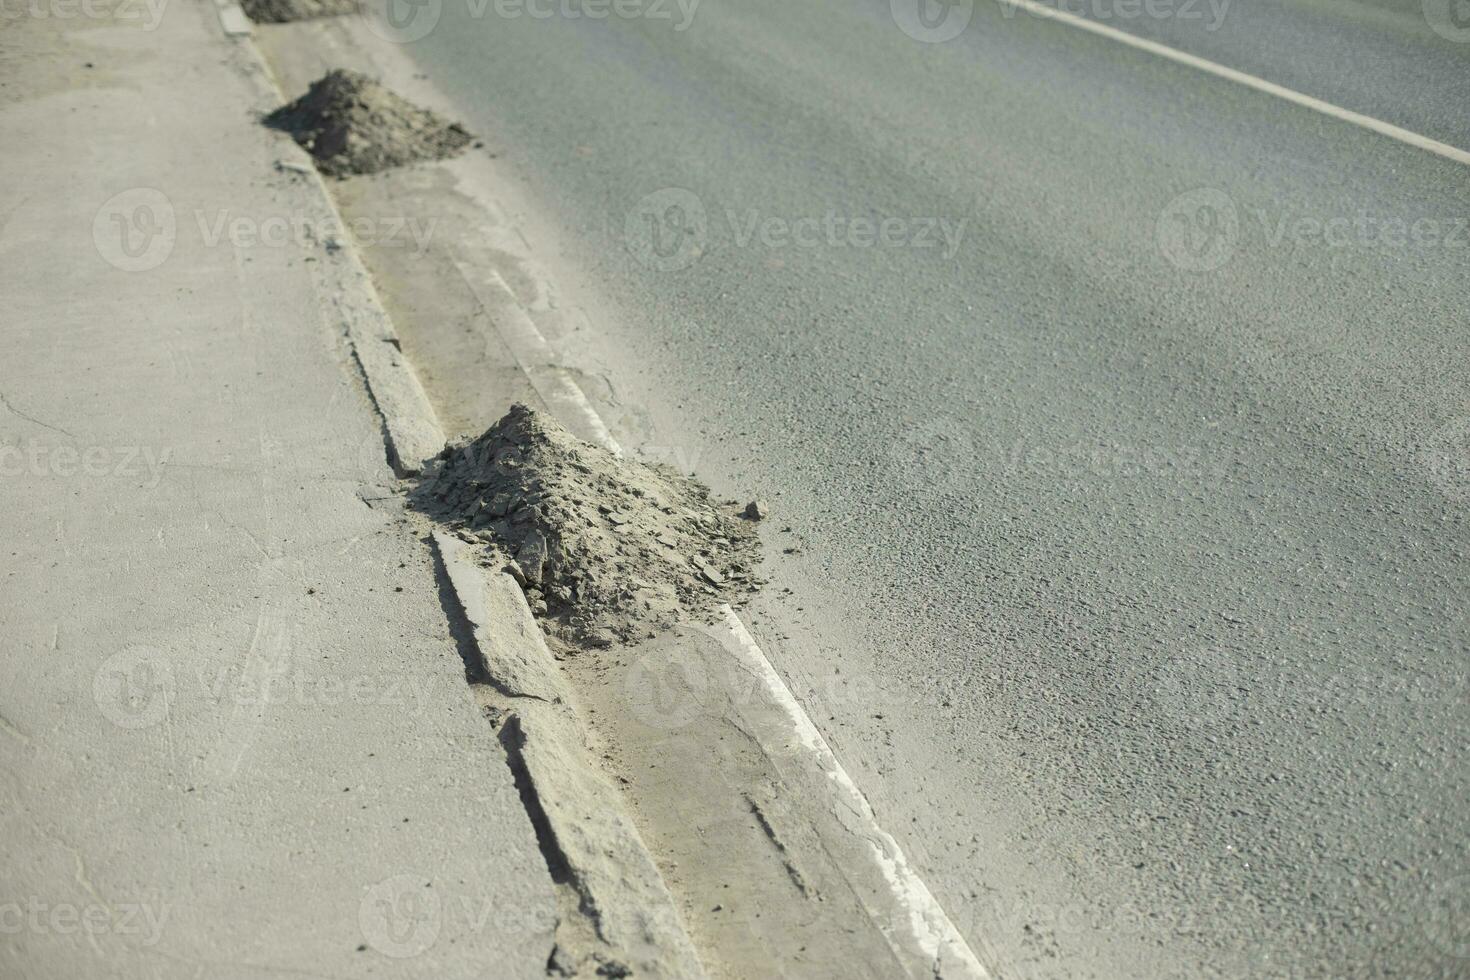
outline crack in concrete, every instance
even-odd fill
[[[66,436],[73,439],[78,439],[76,435],[58,426],[52,425],[34,417],[16,408],[4,392],[0,392],[0,404],[16,416],[43,428]]]
[[[0,731],[16,739],[23,745],[29,747],[32,739],[2,714],[0,714]]]
[[[812,895],[800,870],[796,867],[784,841],[780,838],[765,812],[749,792],[742,794],[752,813],[764,833],[774,846],[791,881],[804,898],[810,899]]]

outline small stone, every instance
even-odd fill
[[[709,582],[714,585],[721,585],[724,581],[723,575],[714,568],[706,564],[699,565],[699,570],[702,576]]]
[[[547,543],[544,536],[538,531],[532,531],[524,539],[516,556],[516,560],[524,574],[527,581],[536,584],[541,582],[548,554]]]
[[[631,522],[631,517],[624,513],[615,510],[607,511],[607,517],[613,524],[621,526]]]
[[[745,507],[744,514],[748,519],[758,521],[765,519],[769,513],[769,505],[763,500],[757,499],[749,502]]]

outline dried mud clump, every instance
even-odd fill
[[[242,7],[249,18],[256,23],[285,23],[316,18],[352,14],[358,10],[357,0],[242,0]]]
[[[716,503],[704,486],[668,467],[629,460],[576,438],[550,418],[518,403],[478,439],[446,448],[427,469],[414,497],[416,507],[456,526],[490,546],[492,559],[516,577],[547,633],[567,642],[599,647],[646,638],[680,620],[710,617],[722,603],[737,603],[760,586],[754,570],[759,548],[753,521],[741,516],[739,505]]]
[[[461,127],[410,103],[361,73],[337,68],[314,83],[305,95],[268,116],[265,123],[287,132],[314,157],[320,170],[335,177],[373,173],[408,164],[453,156],[472,142],[472,136]]]

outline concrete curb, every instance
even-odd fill
[[[485,575],[458,538],[439,530],[432,534],[436,552],[472,636],[481,675],[492,692],[480,691],[482,707],[500,723],[500,739],[556,886],[562,911],[552,965],[574,970],[584,967],[618,976],[618,964],[651,978],[703,978],[705,974],[669,893],[616,788],[589,763],[583,728],[569,689],[516,583],[505,574]],[[389,463],[399,477],[415,475],[447,442],[427,394],[403,355],[397,333],[352,242],[326,242],[329,260],[315,264],[318,292],[341,327],[381,421]],[[263,103],[273,107],[286,99],[262,55],[235,21],[236,4],[220,3],[220,23],[225,35],[248,42],[240,46],[252,62],[250,74]],[[328,187],[303,150],[282,144],[291,171],[314,183],[324,227],[346,227]]]
[[[615,785],[588,763],[585,728],[570,691],[516,582],[503,572],[486,573],[474,560],[471,546],[448,531],[433,532],[435,548],[469,627],[487,686],[482,703],[500,727],[501,740],[553,876],[565,894],[557,936],[558,954],[572,967],[589,962],[615,976],[617,963],[644,977],[699,978],[706,976],[671,896]]]
[[[423,463],[441,450],[447,440],[427,394],[404,355],[396,330],[352,241],[330,240],[324,242],[326,259],[313,265],[319,292],[330,319],[340,324],[350,351],[381,420],[388,463],[400,478],[419,473]],[[251,61],[249,74],[263,108],[275,109],[287,99],[249,33],[232,30],[233,13],[240,10],[233,2],[219,2],[221,30],[239,43],[239,50]],[[320,213],[311,216],[315,227],[346,228],[343,218],[323,178],[305,151],[288,139],[281,140],[281,152],[290,172],[313,184]]]
[[[797,701],[736,612],[728,604],[721,609],[724,618],[721,639],[745,669],[763,685],[770,700],[785,712],[792,738],[783,741],[761,738],[767,756],[785,760],[810,774],[819,773],[826,781],[834,804],[830,810],[845,833],[865,843],[870,875],[886,885],[887,894],[869,892],[868,900],[871,917],[882,923],[882,931],[896,959],[910,966],[912,976],[977,980],[986,980],[990,976],[918,874],[912,868],[895,839],[880,826],[871,805],[833,753],[826,740]]]

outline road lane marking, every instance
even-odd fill
[[[569,414],[574,421],[570,426],[575,434],[599,445],[617,455],[623,454],[621,448],[590,401],[558,361],[551,347],[511,288],[497,270],[488,266],[477,271],[461,255],[455,254],[452,258],[460,274],[521,370],[548,409],[565,420]]]
[[[831,748],[733,608],[727,604],[720,608],[726,627],[735,643],[735,651],[753,674],[761,680],[773,701],[783,710],[799,744],[842,795],[855,822],[854,833],[867,843],[873,860],[887,882],[896,905],[906,913],[909,936],[934,966],[934,975],[949,980],[988,980],[989,974],[917,872],[909,864],[896,840],[881,827],[869,802],[836,757]]]
[[[1273,96],[1341,121],[1349,123],[1461,164],[1470,166],[1470,152],[1363,114],[1346,109],[1255,76],[1079,16],[1045,6],[1035,0],[995,0],[1000,6],[1020,9],[1043,19],[1052,19]]]

